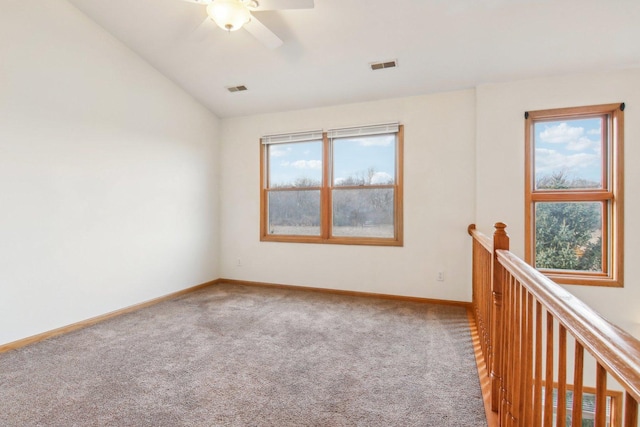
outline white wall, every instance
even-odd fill
[[[470,240],[465,230],[474,217],[475,169],[475,96],[473,90],[439,94],[223,120],[221,146],[222,187],[221,274],[225,278],[315,287],[465,301],[471,298],[470,275]],[[404,204],[404,247],[379,247],[259,242],[259,138],[264,134],[385,122],[398,121],[405,125]],[[445,282],[436,282],[436,273],[441,270],[445,272]],[[239,257],[243,266],[236,266]]]
[[[146,63],[63,0],[51,1],[25,0],[0,0],[0,247],[0,344],[6,343],[118,309],[220,277],[217,262],[217,152],[218,119]]]
[[[477,177],[476,220],[480,229],[487,233],[492,232],[491,225],[497,221],[506,222],[511,239],[511,249],[522,258],[524,251],[524,112],[531,110],[625,102],[625,223],[624,227],[625,241],[625,288],[611,288],[576,286],[567,286],[568,290],[583,300],[611,321],[622,326],[640,338],[640,233],[640,170],[637,166],[640,157],[640,68],[599,74],[589,74],[539,79],[510,83],[486,85],[477,88],[477,152],[476,173]]]

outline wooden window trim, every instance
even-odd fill
[[[623,392],[617,390],[605,389],[604,392],[605,398],[610,397],[610,424],[606,427],[622,427]],[[582,390],[583,394],[588,394],[597,395],[598,390],[596,387],[582,386]],[[569,391],[574,392],[574,384],[564,384],[565,392]],[[559,386],[557,382],[553,381],[553,389],[558,390]],[[542,380],[541,382],[542,386],[546,387],[546,381]]]
[[[365,189],[388,188],[394,188],[394,238],[360,237],[351,237],[335,236],[331,235],[332,225],[332,191],[335,187],[340,190],[357,189],[364,189],[360,186],[353,186],[333,187],[331,165],[332,161],[331,142],[326,132],[323,132],[323,183],[322,187],[305,188],[304,190],[320,190],[320,236],[290,235],[276,235],[267,233],[268,209],[268,197],[269,189],[267,160],[266,156],[268,145],[260,143],[260,241],[295,243],[312,243],[354,245],[387,246],[403,246],[403,204],[404,126],[400,124],[396,135],[396,178],[393,185],[366,185]],[[277,191],[287,191],[288,189],[281,189]],[[291,191],[300,189],[289,189]]]
[[[603,273],[539,269],[547,276],[558,283],[567,284],[618,287],[623,287],[624,242],[623,227],[624,203],[623,193],[624,159],[624,108],[622,103],[554,109],[527,112],[525,123],[525,261],[534,267],[535,241],[533,236],[535,231],[535,202],[579,201],[599,201],[604,204],[602,221],[603,225],[603,254]],[[535,190],[533,163],[534,137],[534,125],[536,121],[585,118],[605,115],[610,117],[610,124],[607,128],[607,150],[603,150],[603,189],[566,191],[560,190],[547,191]]]

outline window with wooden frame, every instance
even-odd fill
[[[623,393],[619,391],[611,390],[604,390],[605,400],[605,416],[604,418],[606,427],[622,427]],[[554,382],[551,394],[553,411],[552,418],[552,425],[558,425],[557,421],[558,405],[559,401],[564,402],[565,423],[560,423],[563,425],[570,425],[573,418],[574,384],[565,384],[565,395],[564,399],[559,399],[558,390],[558,384]],[[591,426],[595,425],[596,388],[583,385],[582,390],[581,404],[582,412],[580,417],[582,421],[581,425],[586,425]],[[544,389],[547,385],[542,380],[542,407],[545,407],[544,400],[547,395]]]
[[[402,202],[403,126],[394,123],[367,126],[266,136],[261,139],[261,241],[396,246],[402,246]]]
[[[609,104],[604,105],[525,112],[525,260],[558,283],[623,287],[623,160],[624,104]]]

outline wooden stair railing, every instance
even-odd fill
[[[595,413],[592,425],[596,427],[638,427],[638,403],[640,399],[640,341],[606,320],[580,300],[511,253],[505,224],[496,222],[493,240],[478,231],[472,223],[467,230],[473,238],[473,309],[480,339],[480,345],[491,381],[490,397],[492,411],[497,412],[500,426],[583,427],[583,394],[587,389],[595,395]],[[594,385],[584,384],[586,354],[595,360]],[[612,395],[606,386],[609,377],[624,391],[624,403],[607,397]],[[567,393],[570,393],[571,405],[567,410]],[[573,343],[573,353],[568,352],[568,343]],[[567,377],[572,370],[572,381],[567,382]]]

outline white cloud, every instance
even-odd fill
[[[539,132],[539,138],[542,143],[553,144],[564,144],[563,148],[570,151],[593,152],[597,154],[601,153],[601,144],[599,140],[595,140],[585,135],[585,129],[582,127],[577,127],[571,126],[564,122],[555,125],[546,127],[543,131]],[[599,129],[594,132],[590,130],[586,134],[593,135],[599,135]]]
[[[566,148],[567,150],[576,151],[585,151],[589,149],[593,150],[595,152],[601,152],[601,146],[600,142],[592,140],[586,137],[582,137],[575,140],[568,141]]]
[[[322,168],[322,161],[320,160],[299,160],[294,162],[288,163],[287,161],[287,165],[290,165],[298,169],[314,169],[318,170]]]
[[[290,147],[283,148],[275,146],[273,146],[269,148],[269,154],[273,157],[280,157],[288,155],[292,150]]]
[[[578,170],[590,169],[599,164],[600,159],[597,154],[579,153],[567,155],[561,153],[555,150],[547,149],[535,149],[535,165],[537,174],[545,174],[560,170],[564,170],[575,173]]]
[[[542,131],[539,134],[541,141],[547,143],[567,143],[579,139],[584,133],[584,127],[573,127],[564,122],[560,123],[560,124],[552,126],[548,126]]]
[[[393,142],[393,137],[365,137],[359,139],[359,144],[357,145],[364,146],[390,146]]]
[[[602,132],[602,129],[600,128],[596,129],[592,129],[587,132],[587,134],[592,135],[596,135],[600,136]]]

